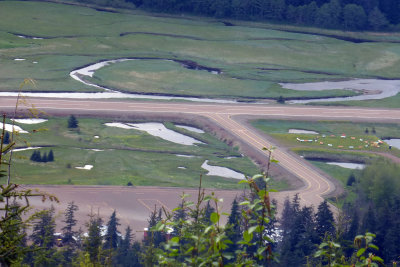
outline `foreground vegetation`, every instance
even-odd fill
[[[74,202],[70,202],[64,215],[64,225],[61,235],[55,235],[54,211],[50,209],[36,214],[29,220],[33,225],[32,232],[29,236],[30,246],[26,232],[26,221],[20,218],[24,211],[17,202],[9,204],[15,189],[2,186],[1,201],[8,214],[0,220],[0,241],[2,245],[0,251],[0,260],[3,265],[26,266],[192,266],[212,265],[225,266],[355,266],[377,266],[386,262],[395,266],[400,250],[396,245],[399,241],[398,228],[397,196],[399,167],[383,161],[367,168],[357,179],[354,184],[360,192],[357,202],[348,205],[335,221],[326,201],[320,204],[316,213],[312,207],[301,207],[297,194],[292,200],[286,199],[279,225],[275,218],[276,206],[270,201],[267,175],[257,175],[242,182],[249,186],[250,193],[233,202],[230,214],[221,214],[219,207],[220,200],[213,195],[206,196],[200,185],[196,203],[185,201],[187,196],[183,195],[181,205],[170,213],[165,210],[154,210],[149,217],[149,230],[142,241],[133,241],[133,233],[128,226],[123,237],[118,231],[119,220],[114,212],[105,225],[99,215],[90,214],[86,235],[79,230],[74,215],[79,208]],[[356,235],[360,232],[376,230],[379,234]],[[224,226],[220,223],[223,215],[228,216],[228,223]],[[27,194],[28,199],[35,196]]]
[[[38,81],[38,88],[26,86],[25,91],[97,91],[101,90],[81,83],[68,76],[72,70],[104,60],[123,58],[136,58],[141,60],[117,63],[96,71],[93,77],[82,77],[97,83],[128,92],[152,93],[246,100],[277,98],[282,95],[285,99],[353,95],[354,92],[340,90],[307,92],[282,89],[279,82],[306,82],[352,78],[379,78],[396,79],[399,54],[395,44],[384,40],[397,41],[395,34],[373,43],[355,43],[324,36],[275,30],[276,25],[247,23],[242,22],[236,27],[229,27],[214,19],[176,18],[147,14],[137,11],[122,13],[103,12],[84,7],[38,2],[1,1],[0,46],[3,52],[0,91],[12,91],[17,82],[26,77],[32,77]],[[180,64],[163,59],[194,63],[207,69],[186,69]],[[219,75],[206,70],[221,70]]]

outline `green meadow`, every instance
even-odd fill
[[[400,124],[378,123],[372,123],[329,121],[303,121],[273,120],[257,120],[252,122],[253,126],[273,137],[278,143],[286,146],[296,153],[307,158],[321,159],[323,161],[356,162],[364,162],[368,164],[371,160],[376,160],[383,152],[400,158],[400,150],[393,147],[390,149],[386,143],[377,143],[380,139],[387,138],[400,138]],[[328,165],[323,162],[310,161],[310,162],[337,179],[344,185],[349,175],[353,172],[358,172],[340,167]],[[313,131],[319,134],[300,134],[288,133],[289,129],[293,129]],[[342,137],[343,133],[346,137]]]
[[[126,185],[130,182],[135,186],[139,185],[193,187],[198,186],[199,178],[203,174],[203,186],[213,188],[239,188],[238,180],[206,175],[208,171],[200,167],[207,159],[209,165],[226,167],[249,176],[256,174],[260,171],[249,158],[242,156],[236,149],[229,146],[207,133],[197,133],[176,127],[173,123],[164,123],[167,128],[197,139],[204,143],[189,146],[173,143],[139,130],[111,127],[103,124],[114,120],[86,118],[79,118],[79,129],[72,130],[67,128],[67,118],[50,118],[47,122],[36,124],[16,124],[30,133],[21,133],[16,136],[17,143],[16,147],[42,147],[39,149],[14,152],[13,157],[12,173],[14,182],[25,184],[65,184],[88,185]],[[51,149],[54,154],[55,162],[40,163],[31,161],[30,157],[34,151],[48,154]],[[280,182],[275,182],[273,187],[281,189],[285,188],[287,184]],[[89,170],[76,169],[87,165],[92,165],[93,169]]]
[[[154,60],[138,60],[113,64],[96,71],[92,78],[83,77],[88,80],[120,91],[220,98],[231,98],[247,100],[284,97],[289,98],[307,98],[354,95],[356,93],[343,90],[300,92],[281,88],[280,82],[308,82],[326,80],[338,80],[350,78],[381,78],[394,79],[399,78],[397,70],[400,66],[400,50],[398,44],[389,42],[399,39],[396,35],[383,38],[372,34],[364,34],[366,39],[372,39],[378,42],[354,43],[320,35],[311,29],[287,27],[260,23],[232,22],[238,26],[229,27],[220,21],[208,18],[163,16],[159,14],[149,14],[137,11],[121,13],[100,12],[90,8],[43,2],[0,1],[0,56],[1,62],[0,91],[15,91],[22,80],[28,77],[37,80],[37,87],[27,86],[22,90],[31,91],[97,91],[101,89],[82,84],[68,76],[72,70],[104,60],[123,58],[149,58]],[[214,74],[205,70],[187,69],[175,62],[165,60],[191,61],[208,68],[219,69],[222,73]],[[312,33],[297,33],[288,31],[311,31]],[[392,101],[394,107],[398,106],[396,101]],[[375,106],[381,102],[372,101]],[[330,33],[324,29],[323,34]]]

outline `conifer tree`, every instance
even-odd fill
[[[45,153],[44,152],[43,156],[42,156],[40,161],[44,163],[46,163],[48,161],[47,158],[47,154]]]
[[[327,233],[331,236],[333,236],[335,232],[334,219],[333,214],[330,209],[326,200],[325,200],[318,206],[318,210],[316,214],[316,231],[320,239],[322,240]]]
[[[176,223],[177,221],[177,225],[175,226],[174,226],[172,234],[174,236],[178,236],[180,235],[181,227],[182,223],[179,223],[184,221],[188,218],[187,217],[186,211],[184,205],[184,204],[183,200],[181,204],[180,202],[179,208],[175,211],[174,216],[173,218]]]
[[[140,243],[136,241],[132,244],[132,240],[133,236],[132,232],[129,226],[128,226],[125,231],[125,235],[118,250],[117,257],[116,256],[117,264],[120,266],[133,267],[137,267],[142,266],[140,262],[140,254],[141,248]]]
[[[215,212],[215,209],[210,205],[210,201],[208,201],[204,212],[203,220],[204,224],[209,225],[213,224],[212,223],[210,217],[213,212]]]
[[[6,132],[4,136],[3,144],[9,144],[10,142],[10,137],[9,132]]]
[[[348,186],[352,186],[354,182],[355,184],[356,180],[354,173],[351,173],[349,177],[348,178],[346,185]]]
[[[374,209],[373,211],[372,205],[369,205],[367,213],[364,216],[361,228],[362,228],[362,232],[376,232],[376,223]]]
[[[52,207],[51,209],[42,211],[39,215],[37,221],[34,223],[32,233],[30,237],[33,243],[38,246],[40,247],[44,247],[49,248],[53,247],[55,243],[55,239],[54,235],[55,231],[55,222],[53,217],[54,215],[54,208]]]
[[[73,128],[78,128],[79,124],[78,125],[78,121],[74,115],[71,115],[68,120],[68,128],[75,129]]]
[[[69,202],[64,217],[65,219],[62,221],[66,224],[62,229],[62,235],[63,233],[62,241],[64,248],[62,255],[63,253],[64,260],[66,264],[70,265],[75,255],[75,251],[77,247],[77,244],[74,238],[75,237],[76,239],[77,233],[77,232],[73,230],[73,227],[76,226],[77,221],[75,218],[75,213],[78,209],[78,206],[73,203],[75,202]]]
[[[63,221],[66,225],[62,228],[63,238],[63,243],[66,244],[72,245],[74,243],[74,239],[73,237],[78,233],[72,229],[76,226],[77,221],[75,218],[75,212],[79,210],[78,206],[73,201],[69,203],[68,204],[65,214],[65,218]]]
[[[228,247],[227,252],[234,253],[238,247],[237,241],[241,239],[240,221],[241,216],[238,203],[236,197],[232,203],[231,212],[228,218],[228,221],[226,226],[228,230],[227,231],[227,236],[230,241],[232,241],[232,244],[229,244]]]
[[[119,243],[119,233],[117,227],[118,229],[119,222],[118,218],[116,216],[116,211],[114,210],[107,224],[107,231],[105,236],[104,237],[104,248],[107,249],[114,249],[114,250],[118,247]]]
[[[56,225],[54,219],[54,209],[52,206],[51,209],[42,211],[38,216],[38,220],[34,223],[31,236],[30,237],[33,243],[34,247],[33,258],[34,266],[51,266],[55,265],[55,260],[53,257],[56,251],[55,251],[54,247],[56,239],[55,238],[55,229]]]
[[[84,242],[84,251],[88,253],[89,255],[89,259],[91,263],[96,265],[99,262],[102,242],[103,240],[101,234],[101,229],[102,221],[100,217],[93,214],[89,214],[90,219],[87,225],[88,227],[88,235]]]
[[[47,161],[49,162],[53,162],[54,160],[54,155],[52,150],[51,149],[47,157]]]

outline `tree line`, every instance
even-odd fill
[[[116,1],[94,0],[84,0],[84,2],[100,5],[124,8],[138,8],[151,11],[178,14],[183,13],[220,18],[261,21],[266,20],[285,23],[335,29],[354,30],[396,30],[400,21],[400,3],[396,0],[280,0],[194,0],[120,0]]]
[[[19,242],[19,246],[24,249],[24,253],[13,259],[13,264],[31,266],[173,266],[191,265],[193,266],[217,264],[221,266],[355,266],[371,266],[367,263],[395,262],[400,251],[397,245],[399,241],[399,198],[395,193],[398,183],[397,179],[399,167],[386,162],[376,164],[357,178],[355,184],[361,190],[359,199],[352,205],[348,204],[336,220],[326,200],[315,209],[309,206],[301,206],[298,195],[286,200],[279,221],[274,215],[276,211],[276,203],[270,202],[267,188],[260,178],[245,180],[253,190],[244,193],[233,201],[226,225],[221,224],[220,200],[213,195],[206,196],[200,189],[196,202],[187,201],[187,195],[182,195],[180,205],[171,212],[155,207],[148,219],[148,229],[142,238],[135,236],[129,226],[121,234],[119,220],[115,210],[105,223],[97,214],[91,213],[85,226],[78,225],[74,213],[80,208],[73,202],[69,203],[64,214],[62,233],[56,234],[55,214],[53,208],[42,211],[33,218],[31,235],[27,236],[26,228],[14,229],[25,234]],[[383,163],[387,170],[377,176],[375,172],[382,168]],[[362,189],[366,184],[374,186]],[[367,233],[372,231],[378,235]]]

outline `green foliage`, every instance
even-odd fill
[[[285,100],[283,96],[279,96],[278,100],[277,98],[277,103],[281,104],[285,104]]]
[[[334,236],[335,232],[335,228],[334,224],[335,220],[326,200],[325,200],[318,206],[318,210],[316,214],[316,231],[319,237],[322,239],[327,235]]]
[[[101,218],[91,213],[90,218],[90,219],[87,225],[88,231],[88,235],[86,239],[85,237],[84,244],[84,250],[83,248],[84,255],[88,254],[90,263],[95,265],[100,263],[101,261],[102,249],[102,245],[103,239],[101,235],[101,228],[102,222]]]
[[[68,120],[68,128],[73,129],[78,128],[78,121],[74,115],[70,115],[69,119]]]
[[[107,224],[107,231],[105,236],[104,237],[104,249],[112,249],[116,250],[119,245],[120,241],[118,229],[119,221],[117,217],[116,216],[116,211],[114,210]]]
[[[0,221],[0,265],[9,266],[14,263],[20,263],[24,255],[37,249],[26,246],[26,230],[33,219],[39,219],[44,213],[33,213],[30,217],[28,213],[30,206],[30,200],[35,197],[41,197],[44,202],[47,198],[51,201],[59,201],[56,197],[45,193],[19,188],[20,186],[11,182],[11,175],[8,171],[12,161],[10,152],[15,144],[11,139],[8,144],[4,144],[5,139],[5,122],[6,116],[3,114],[1,139],[0,144],[0,178],[7,177],[8,179],[0,184],[0,212],[1,216]],[[38,234],[35,240],[46,248],[51,245],[51,240],[50,233],[52,229],[52,224],[50,219],[48,227],[43,225],[46,229],[46,234],[40,238]],[[35,229],[32,231],[35,233]]]
[[[354,173],[351,173],[347,180],[347,181],[346,185],[348,186],[352,186],[356,181],[356,179]]]
[[[274,208],[271,204],[270,200],[267,174],[263,175],[257,175],[240,182],[249,186],[251,193],[249,197],[239,204],[235,201],[232,207],[232,212],[227,226],[222,226],[221,220],[220,201],[214,194],[206,195],[200,184],[196,202],[186,201],[187,195],[182,194],[182,204],[171,213],[164,210],[166,218],[158,222],[152,229],[152,233],[167,231],[174,228],[174,236],[165,243],[164,247],[156,252],[157,258],[161,266],[201,266],[205,265],[234,266],[256,266],[268,263],[273,259],[272,248],[273,239],[267,235],[266,227],[274,215]],[[237,233],[239,221],[241,215],[243,228]],[[257,183],[258,178],[264,181],[264,187],[260,188]],[[212,203],[214,211],[210,212],[205,203]],[[242,214],[239,213],[239,205],[242,206]]]
[[[78,206],[73,201],[68,203],[67,208],[64,215],[65,216],[63,221],[66,225],[62,228],[63,238],[63,244],[69,245],[73,245],[75,243],[73,237],[78,233],[72,229],[76,226],[77,221],[75,218],[75,212],[79,210]]]

